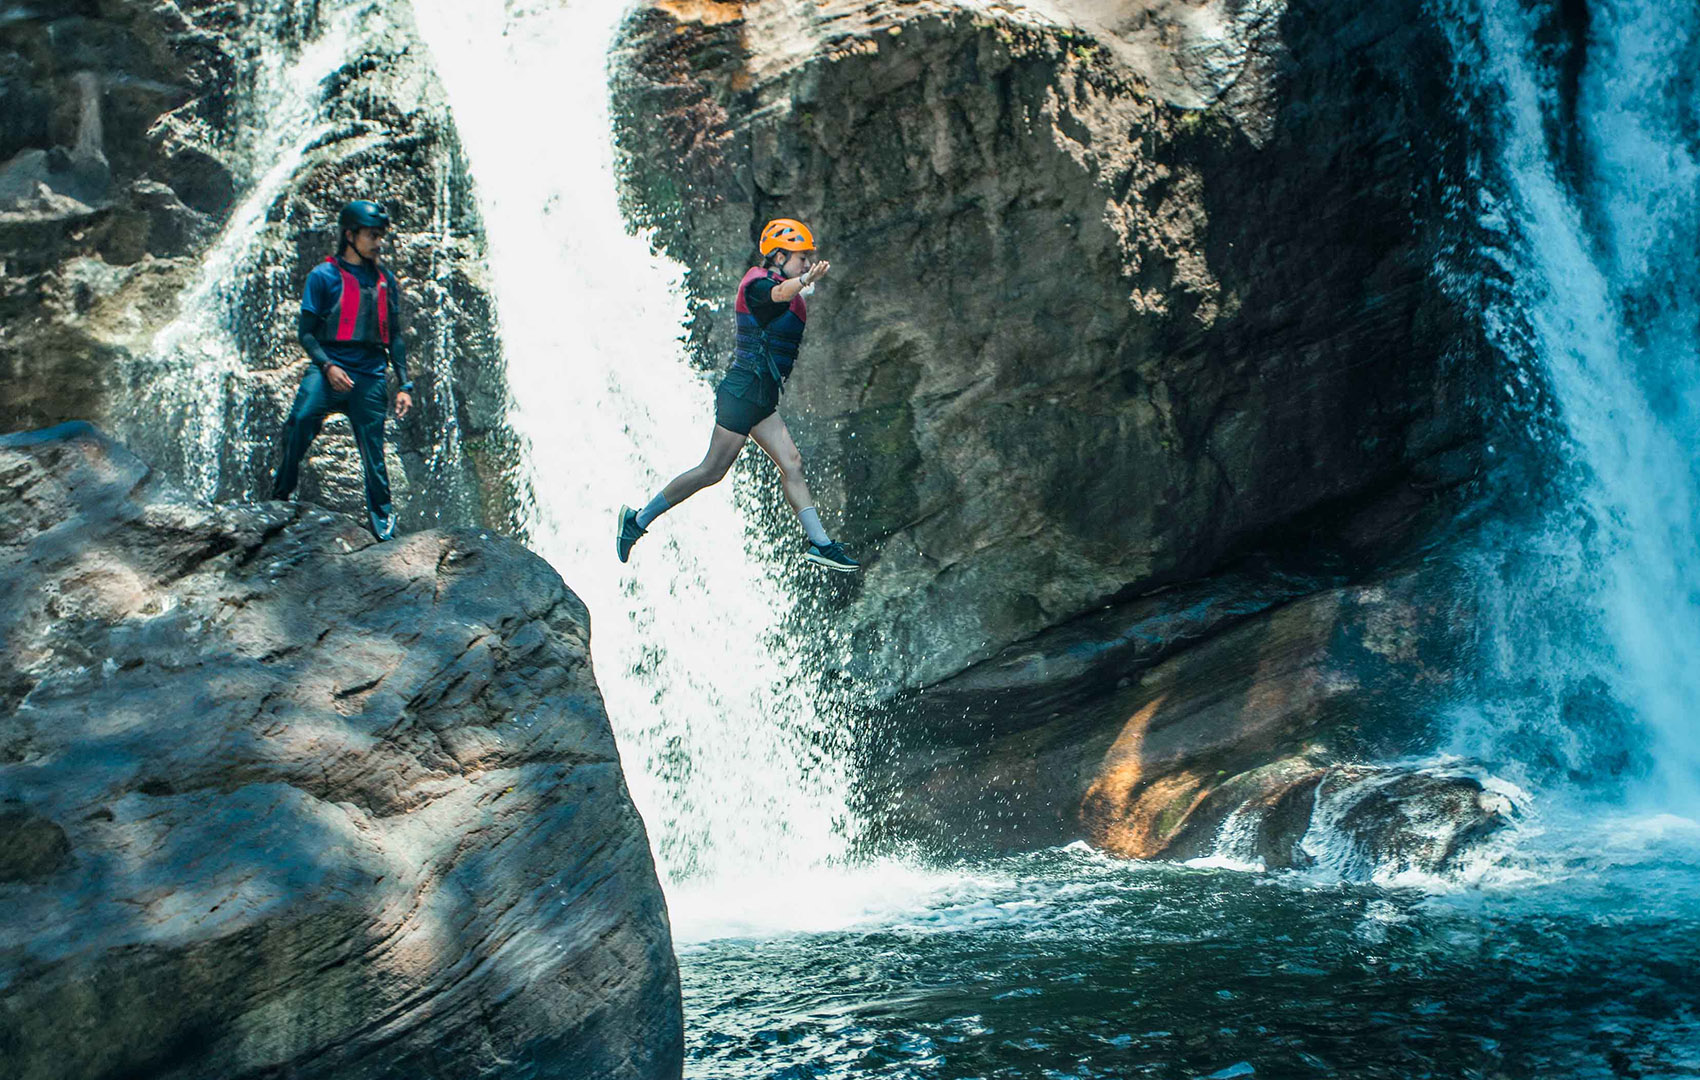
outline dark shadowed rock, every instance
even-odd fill
[[[187,499],[138,459],[85,424],[0,439],[0,875],[0,1075],[28,1080],[77,1077],[678,1077],[682,1054],[679,988],[662,896],[590,667],[586,610],[544,562],[512,543],[474,530],[429,531],[377,546],[354,519],[303,505],[212,506]]]
[[[909,720],[911,734],[945,744],[973,742],[1085,710],[1128,686],[1148,668],[1248,618],[1317,590],[1317,580],[1296,575],[1248,571],[1215,575],[1090,613],[1016,644],[946,680],[899,698],[888,715]]]
[[[1056,714],[1010,717],[984,737],[940,744],[926,719],[912,727],[893,726],[880,754],[869,753],[870,814],[897,837],[947,848],[958,843],[997,848],[1024,848],[1082,839],[1127,858],[1192,857],[1211,852],[1217,832],[1232,813],[1270,811],[1262,852],[1303,834],[1310,818],[1298,792],[1314,787],[1330,764],[1375,757],[1417,739],[1466,669],[1471,645],[1469,595],[1454,570],[1437,563],[1370,584],[1327,589],[1270,607],[1152,665],[1130,647],[1116,654],[1127,673],[1126,683]],[[1100,684],[1112,677],[1115,664],[1106,659],[1091,675]]]
[[[181,5],[65,0],[61,3],[16,5],[0,19],[0,163],[0,324],[0,431],[76,418],[107,418],[123,358],[144,348],[151,331],[170,319],[172,300],[192,269],[188,257],[212,241],[219,221],[231,211],[238,167],[213,133],[225,110],[225,95],[246,90],[236,49],[196,25],[194,0]],[[190,185],[172,163],[194,157],[200,182]]]

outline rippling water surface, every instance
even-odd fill
[[[1386,888],[1328,881],[1297,873],[1264,874],[1203,867],[1119,863],[1076,847],[918,875],[894,874],[895,904],[845,928],[714,937],[727,928],[680,919],[681,936],[701,932],[711,939],[679,943],[689,1046],[686,1076],[701,1078],[911,1077],[916,1078],[1303,1077],[1700,1077],[1700,831],[1687,821],[1655,818],[1600,845],[1576,845],[1482,887]],[[806,923],[811,903],[797,895],[790,911]]]

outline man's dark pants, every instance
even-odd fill
[[[362,460],[367,504],[375,532],[383,538],[391,527],[391,492],[384,459],[383,444],[388,399],[386,378],[382,375],[349,374],[354,386],[345,394],[333,390],[324,374],[316,367],[309,370],[301,384],[285,424],[283,459],[275,478],[273,499],[287,499],[296,487],[301,462],[314,438],[319,434],[326,415],[343,412],[350,420],[353,436]]]

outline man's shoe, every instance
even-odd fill
[[[620,562],[627,562],[632,547],[639,538],[646,534],[646,530],[637,524],[637,512],[622,504],[618,517],[616,550]]]
[[[849,556],[839,542],[832,542],[823,547],[810,543],[805,554],[807,560],[830,570],[847,573],[856,572],[861,566]]]
[[[370,515],[373,531],[377,540],[381,542],[393,540],[396,534],[396,520],[394,514],[380,515],[375,513]]]

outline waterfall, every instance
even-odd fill
[[[842,858],[851,839],[846,770],[831,715],[811,701],[797,649],[781,632],[794,601],[777,582],[773,539],[754,530],[730,482],[702,492],[661,520],[622,566],[614,553],[614,517],[621,502],[641,504],[671,476],[701,460],[712,425],[712,383],[685,362],[682,268],[653,254],[645,237],[629,235],[617,208],[606,61],[624,0],[597,0],[569,5],[491,0],[413,0],[417,24],[431,52],[476,179],[514,405],[510,422],[528,448],[529,487],[535,494],[524,523],[533,545],[585,601],[593,618],[593,660],[635,802],[643,816],[678,919],[680,890],[719,881],[751,898],[757,878],[776,883]]]
[[[1493,143],[1468,207],[1489,238],[1481,253],[1499,284],[1483,315],[1491,339],[1515,367],[1506,394],[1527,401],[1530,386],[1544,388],[1555,438],[1536,441],[1563,461],[1560,498],[1537,533],[1519,538],[1521,570],[1509,571],[1500,606],[1501,675],[1570,688],[1545,710],[1546,750],[1575,775],[1600,770],[1616,749],[1600,732],[1620,712],[1641,734],[1651,773],[1635,794],[1639,808],[1700,813],[1700,294],[1700,6],[1649,0],[1531,9],[1514,0],[1443,0],[1434,11],[1452,39],[1464,106],[1479,110]],[[1463,738],[1502,760],[1522,757],[1515,709],[1486,708]]]

